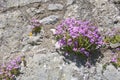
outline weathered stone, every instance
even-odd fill
[[[76,78],[72,77],[71,80],[78,80],[78,78]]]
[[[25,44],[27,45],[23,44],[26,46],[22,47],[22,50],[20,51],[25,52],[29,51],[33,48],[32,47],[30,44]]]
[[[32,36],[30,39],[29,37],[28,44],[35,45],[39,45],[42,41],[41,42],[41,37],[39,36]]]
[[[106,1],[108,0],[102,0],[104,1],[97,1],[95,2],[95,6],[93,10],[93,15],[95,18],[95,19],[99,25],[99,26],[106,27],[114,27],[114,23],[113,25],[114,22],[114,20],[118,15],[119,17],[119,10],[113,5],[115,4],[110,4],[110,3]]]
[[[30,8],[26,10],[31,16],[34,16],[36,14],[43,14],[45,10],[42,8],[37,9],[33,7],[34,8]]]
[[[76,13],[78,13],[77,9],[80,7],[78,5],[74,4],[75,5],[70,5],[67,9],[66,14],[65,12],[64,18],[73,17],[77,18],[78,17],[80,16]]]
[[[120,0],[110,0],[117,3],[119,3],[120,1]]]
[[[5,0],[0,0],[0,12],[4,11],[6,9],[7,5],[7,4]]]
[[[118,43],[112,44],[111,42],[110,46],[111,48],[115,48],[120,47],[120,43]]]
[[[48,10],[62,10],[63,9],[63,5],[61,4],[49,4],[48,6]]]
[[[67,6],[72,4],[76,1],[74,0],[67,0],[66,6],[67,4]]]
[[[43,2],[47,2],[49,0],[18,0],[20,1],[12,0],[8,0],[7,2],[7,6],[8,8],[13,7],[23,6],[28,4],[33,3],[39,2],[39,3]]]
[[[120,73],[119,71],[118,73],[118,69],[117,71],[113,65],[109,65],[108,67],[107,65],[107,68],[104,72],[103,74],[106,78],[108,80],[120,80],[120,75],[119,77]],[[113,76],[114,76],[114,77],[113,78]]]
[[[42,23],[45,24],[54,24],[58,21],[59,17],[60,16],[55,15],[51,15],[47,17],[46,17],[39,21]]]
[[[27,25],[31,24],[27,22],[33,17],[42,18],[44,18],[40,20],[41,23],[50,25],[51,27],[51,24],[55,24],[59,19],[64,18],[62,17],[67,18],[71,17],[83,20],[89,20],[93,22],[95,24],[99,26],[99,30],[104,28],[101,27],[111,27],[118,26],[120,25],[119,12],[119,0],[67,0],[18,0],[7,0],[7,3],[2,0],[0,0],[0,30],[0,58],[1,62],[3,57],[4,59],[10,58],[8,57],[15,54],[9,54],[9,53],[17,51],[22,51],[20,52],[25,53],[27,63],[27,67],[21,67],[21,72],[23,72],[24,73],[17,77],[17,80],[108,80],[120,80],[120,69],[116,70],[113,66],[109,65],[102,75],[102,65],[110,60],[111,56],[110,53],[112,53],[111,51],[107,51],[103,53],[104,57],[101,62],[94,65],[89,69],[84,66],[83,65],[80,61],[77,61],[76,56],[73,60],[69,59],[62,59],[65,57],[61,55],[60,56],[57,52],[50,50],[55,48],[48,48],[48,46],[52,47],[54,45],[50,44],[49,45],[51,39],[45,38],[43,37],[46,36],[41,33],[35,36],[34,35],[30,38],[28,35],[30,31],[26,25]],[[28,14],[24,14],[25,10]],[[66,62],[65,61],[69,61],[69,64]],[[52,25],[53,28],[56,25]],[[45,30],[49,32],[49,29]],[[3,11],[6,9],[8,11]],[[4,54],[8,56],[6,57],[4,55]],[[42,37],[44,40],[43,42]],[[46,2],[48,3],[43,3]],[[66,5],[65,7],[63,6]],[[46,12],[45,14],[43,13]]]

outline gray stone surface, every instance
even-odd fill
[[[78,12],[78,8],[80,7],[76,4],[72,5],[71,4],[68,8],[67,6],[67,10],[64,16],[64,18],[74,17],[78,18],[79,17]]]
[[[38,8],[38,9],[33,7],[26,10],[31,16],[34,16],[36,14],[42,14],[46,11],[45,10],[44,8]]]
[[[7,6],[6,1],[2,0],[0,0],[0,12],[4,11],[5,10]]]
[[[16,0],[18,1],[14,0],[9,0],[7,1],[7,5],[8,9],[10,7],[15,7],[22,6],[32,3],[36,3],[39,2],[37,3],[46,2],[49,0],[18,0],[20,1]]]
[[[48,10],[54,10],[52,11],[57,10],[62,10],[64,6],[61,4],[49,4],[48,6]]]
[[[72,4],[76,1],[74,0],[67,0],[66,6],[67,4],[67,6]]]
[[[118,69],[117,71],[114,66],[110,65],[109,65],[106,70],[103,74],[105,76],[107,80],[120,80],[120,75],[119,77],[120,73],[119,71],[118,73]]]
[[[102,73],[102,68],[104,63],[105,63],[111,59],[110,55],[111,51],[107,49],[104,53],[103,51],[104,57],[100,62],[96,62],[96,64],[91,66],[91,68],[88,68],[82,65],[82,64],[79,60],[76,62],[72,62],[72,60],[67,60],[63,58],[65,57],[61,55],[56,52],[51,40],[53,37],[50,33],[50,28],[55,28],[57,23],[58,25],[60,21],[60,20],[71,17],[83,20],[89,20],[96,24],[99,28],[104,29],[101,27],[105,27],[107,28],[120,26],[119,5],[119,0],[8,0],[5,2],[4,0],[0,0],[0,61],[1,64],[3,58],[8,59],[12,57],[21,53],[25,55],[27,63],[27,67],[24,67],[22,63],[21,72],[24,73],[17,77],[17,80],[120,80],[120,69],[116,69],[111,65],[108,66],[106,70]],[[30,25],[30,18],[31,20],[33,16],[34,17],[38,19],[42,24],[43,22],[43,33],[41,33],[35,36],[30,37],[28,35],[31,30],[28,29],[27,25]],[[68,62],[64,61],[69,61],[69,64]],[[20,6],[19,8],[17,7]]]
[[[73,70],[74,68],[78,69],[75,65],[71,65],[65,64],[63,60],[62,61],[63,57],[63,56],[58,55],[58,53],[49,53],[49,52],[45,54],[39,54],[32,56],[34,57],[29,57],[27,60],[27,68],[24,69],[26,70],[23,70],[24,75],[25,76],[21,75],[16,79],[19,80],[26,80],[28,77],[27,78],[28,74],[30,79],[31,78],[34,80],[38,80],[36,79],[41,80],[41,79],[44,80],[70,80],[77,79],[75,80],[79,79],[78,80],[82,77],[78,76],[76,76],[72,77],[73,73],[74,75],[78,75],[80,74],[79,72],[75,72],[75,70]]]
[[[110,46],[111,48],[115,48],[120,47],[120,43],[118,43],[112,44],[111,42]]]
[[[89,20],[97,24],[98,26],[103,27],[110,27],[119,26],[119,22],[116,24],[114,24],[115,19],[119,16],[119,10],[114,4],[114,3],[109,2],[106,0],[101,0],[103,1],[99,0],[100,1],[93,0],[87,1],[89,0],[79,0],[81,1],[76,1],[76,4],[71,5],[68,7],[65,15],[64,18],[71,17],[75,17],[79,19],[85,20]]]
[[[28,32],[23,31],[27,28],[23,26],[25,26],[27,22],[25,22],[25,18],[23,17],[22,19],[21,16],[22,16],[20,11],[19,10],[12,12],[11,12],[9,12],[9,11],[3,14],[4,13],[0,14],[0,16],[1,20],[0,21],[1,21],[0,26],[1,31],[3,31],[2,34],[3,37],[1,38],[3,39],[2,42],[3,42],[1,47],[2,50],[3,48],[3,53],[10,53],[12,51],[16,50],[20,50],[21,48],[20,49],[21,45],[20,47],[21,41],[21,40],[23,37],[24,32],[25,34]]]
[[[18,80],[25,80],[31,78],[29,79],[33,78],[31,79],[36,80],[38,79],[39,80],[43,79],[41,80],[118,80],[120,79],[119,74],[120,76],[120,73],[115,67],[111,65],[107,66],[106,70],[104,70],[103,74],[102,72],[103,68],[102,67],[103,65],[99,63],[96,64],[96,66],[91,66],[91,68],[84,67],[81,63],[80,67],[77,67],[75,62],[70,62],[70,64],[68,64],[65,62],[63,60],[64,57],[55,52],[53,53],[48,52],[44,54],[42,54],[42,50],[39,54],[34,54],[33,57],[27,56],[27,67],[22,67],[23,70],[21,70],[24,74],[25,75],[21,74],[17,79]],[[27,54],[29,54],[28,52]]]

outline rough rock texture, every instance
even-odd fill
[[[115,79],[113,80],[119,80],[120,79],[119,74],[120,76],[120,72],[117,70],[111,65],[110,64],[107,68],[107,69],[104,73],[103,75],[107,78],[106,79],[111,80]],[[114,77],[113,78],[113,76],[114,76]]]
[[[101,62],[95,62],[95,64],[90,68],[85,67],[79,59],[73,58],[67,59],[62,55],[57,52],[56,51],[54,45],[54,38],[51,32],[50,33],[50,29],[55,28],[55,26],[61,22],[61,20],[66,18],[73,17],[79,19],[92,21],[91,22],[103,29],[106,28],[115,27],[119,27],[120,25],[120,1],[118,0],[0,0],[0,65],[4,60],[5,62],[16,56],[21,55],[25,55],[27,63],[27,66],[25,67],[21,65],[21,72],[24,73],[17,77],[17,80],[120,80],[120,69],[117,69],[110,65],[103,71],[102,67],[104,63],[105,63],[111,59],[110,54],[112,53],[111,50],[106,50],[101,53],[105,56],[99,61]],[[30,31],[28,26],[30,25],[30,21],[33,17],[38,19],[40,22],[44,24],[43,27],[42,32],[35,36],[30,37],[28,35]]]
[[[59,16],[55,15],[51,15],[47,17],[46,17],[39,21],[44,24],[52,24],[56,23],[57,20],[58,22]]]
[[[62,10],[63,9],[63,5],[59,4],[49,4],[48,6],[48,10],[54,10],[52,11],[57,10]]]
[[[7,7],[9,8],[10,7],[23,6],[31,3],[35,3],[40,2],[38,3],[43,2],[47,2],[49,0],[20,0],[18,1],[14,0],[11,0],[7,1]]]

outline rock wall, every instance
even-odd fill
[[[15,56],[22,55],[26,55],[27,67],[22,67],[20,72],[24,72],[16,79],[19,80],[120,80],[120,70],[115,69],[112,65],[109,65],[106,70],[102,73],[102,65],[110,59],[110,56],[107,56],[112,52],[109,50],[103,52],[104,56],[105,56],[101,61],[96,63],[97,64],[93,66],[89,69],[83,66],[79,60],[73,59],[73,61],[70,61],[70,64],[63,60],[66,58],[56,52],[54,46],[54,42],[52,32],[51,34],[50,29],[55,28],[63,19],[67,18],[72,17],[83,20],[88,20],[94,23],[101,29],[113,27],[120,27],[120,0],[0,0],[0,63],[4,61],[8,61]],[[40,22],[44,24],[42,32],[39,35],[30,37],[28,36],[29,32],[28,26],[30,25],[30,20],[34,17],[41,21]],[[34,43],[34,45],[31,44]]]

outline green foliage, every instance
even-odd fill
[[[114,43],[112,44],[119,43],[120,43],[120,34],[115,34],[117,35],[111,36],[113,37],[107,36],[106,35],[104,41],[108,43]]]
[[[32,29],[32,33],[35,34],[40,33],[41,29],[41,25],[40,27],[35,27]]]
[[[112,63],[116,69],[117,68],[120,67],[120,58],[117,58],[117,62],[116,63],[112,62]]]
[[[104,70],[106,70],[107,66],[111,63],[107,63],[103,65],[102,68],[102,72],[103,74]]]

